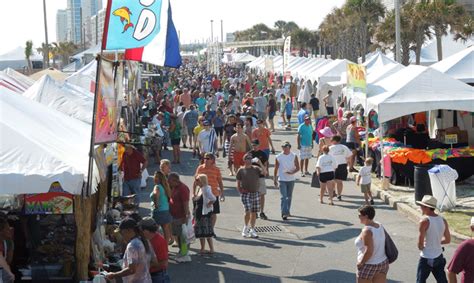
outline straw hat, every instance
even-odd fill
[[[334,136],[334,135],[330,127],[326,127],[322,129],[318,132],[321,134],[325,137],[330,138]]]
[[[435,209],[437,205],[437,199],[434,197],[430,195],[425,195],[422,199],[421,201],[416,201],[417,204],[427,207],[433,208]]]

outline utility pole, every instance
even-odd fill
[[[395,51],[396,61],[399,63],[401,63],[401,44],[400,27],[401,29],[400,22],[400,0],[394,0],[395,8],[395,34],[396,38]]]
[[[44,20],[45,38],[45,47],[44,45],[45,50],[43,50],[43,57],[45,57],[46,67],[50,68],[49,67],[49,51],[48,36],[47,23],[46,4],[46,0],[43,0],[43,4]]]
[[[223,20],[221,20],[221,42],[224,42],[223,37]]]
[[[99,10],[96,14],[95,19],[95,29],[96,27],[95,31],[96,39],[95,41],[96,45],[99,44],[98,39],[98,33],[99,27],[98,29],[98,24]]]
[[[211,42],[215,41],[214,40],[213,33],[213,20],[210,20],[211,24]]]

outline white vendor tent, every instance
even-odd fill
[[[378,82],[372,89],[372,96],[368,98],[368,108],[376,110],[380,122],[385,122],[395,118],[414,113],[442,109],[474,112],[474,91],[472,87],[431,68],[413,65],[403,69],[388,77]]]
[[[94,93],[95,91],[96,80],[97,68],[97,62],[98,61],[94,60],[80,69],[75,73],[67,77],[65,81],[72,84]]]
[[[10,68],[17,69],[26,69],[28,66],[25,56],[25,47],[19,46],[6,53],[0,55],[0,69]],[[36,48],[33,48],[32,53],[34,53],[30,56],[30,60],[35,69],[42,66],[43,57],[37,52]],[[37,65],[42,64],[39,66]],[[4,27],[7,28],[9,27]]]
[[[256,57],[250,54],[246,53],[225,53],[221,62],[229,64],[230,63],[240,64],[247,63],[254,61],[256,58]]]
[[[55,110],[4,89],[0,89],[0,131],[5,138],[0,139],[0,190],[0,194],[44,193],[48,192],[52,183],[57,181],[65,191],[77,195],[82,193],[83,183],[87,181],[89,157],[91,126]],[[93,188],[95,188],[99,179],[93,178]]]
[[[432,68],[437,70],[450,76],[463,82],[468,83],[474,84],[474,45],[453,55],[431,66]]]
[[[65,114],[88,124],[92,123],[94,99],[93,94],[81,88],[68,83],[59,82],[52,79],[49,75],[45,75],[26,91],[22,95],[27,98],[33,100]]]
[[[303,78],[310,79],[312,78],[311,75],[312,74],[317,70],[322,67],[331,63],[334,60],[328,59],[322,59],[324,60],[320,60],[311,65],[306,67],[300,71],[299,75],[303,77]]]
[[[248,64],[247,63],[247,67],[253,69],[257,68],[257,66],[259,66],[263,63],[264,65],[265,61],[265,58],[267,57],[261,56],[257,58],[253,61]]]
[[[366,67],[368,73],[372,70],[386,65],[398,63],[384,54],[380,51],[378,51],[372,55],[369,59],[365,61],[362,65]]]
[[[30,78],[36,81],[40,79],[45,75],[49,75],[50,76],[56,80],[60,81],[64,81],[68,76],[68,75],[54,68],[49,68],[38,72],[31,75],[30,74]]]
[[[13,77],[9,75],[2,71],[0,71],[0,89],[7,89],[16,93],[20,94],[24,92],[27,88],[24,84],[17,80]]]
[[[7,68],[4,70],[3,71],[12,78],[19,82],[25,89],[29,88],[30,86],[34,84],[34,80],[23,74],[14,70],[15,69],[9,68]]]

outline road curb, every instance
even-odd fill
[[[420,212],[409,205],[393,196],[387,191],[382,189],[378,186],[371,186],[371,191],[374,197],[376,197],[380,199],[387,204],[396,209],[400,212],[405,215],[411,220],[415,222],[419,222],[422,216]],[[461,242],[470,238],[455,231],[451,230],[450,232],[452,237],[457,241]]]

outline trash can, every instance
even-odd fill
[[[450,210],[456,207],[456,187],[455,182],[459,176],[456,170],[447,165],[437,165],[428,171],[429,176],[433,195],[438,201],[437,208],[441,211]]]
[[[432,195],[431,183],[429,177],[428,170],[434,167],[434,165],[428,164],[422,165],[424,164],[419,164],[421,165],[415,165],[414,170],[414,179],[415,197],[415,201],[421,201],[424,195]]]

